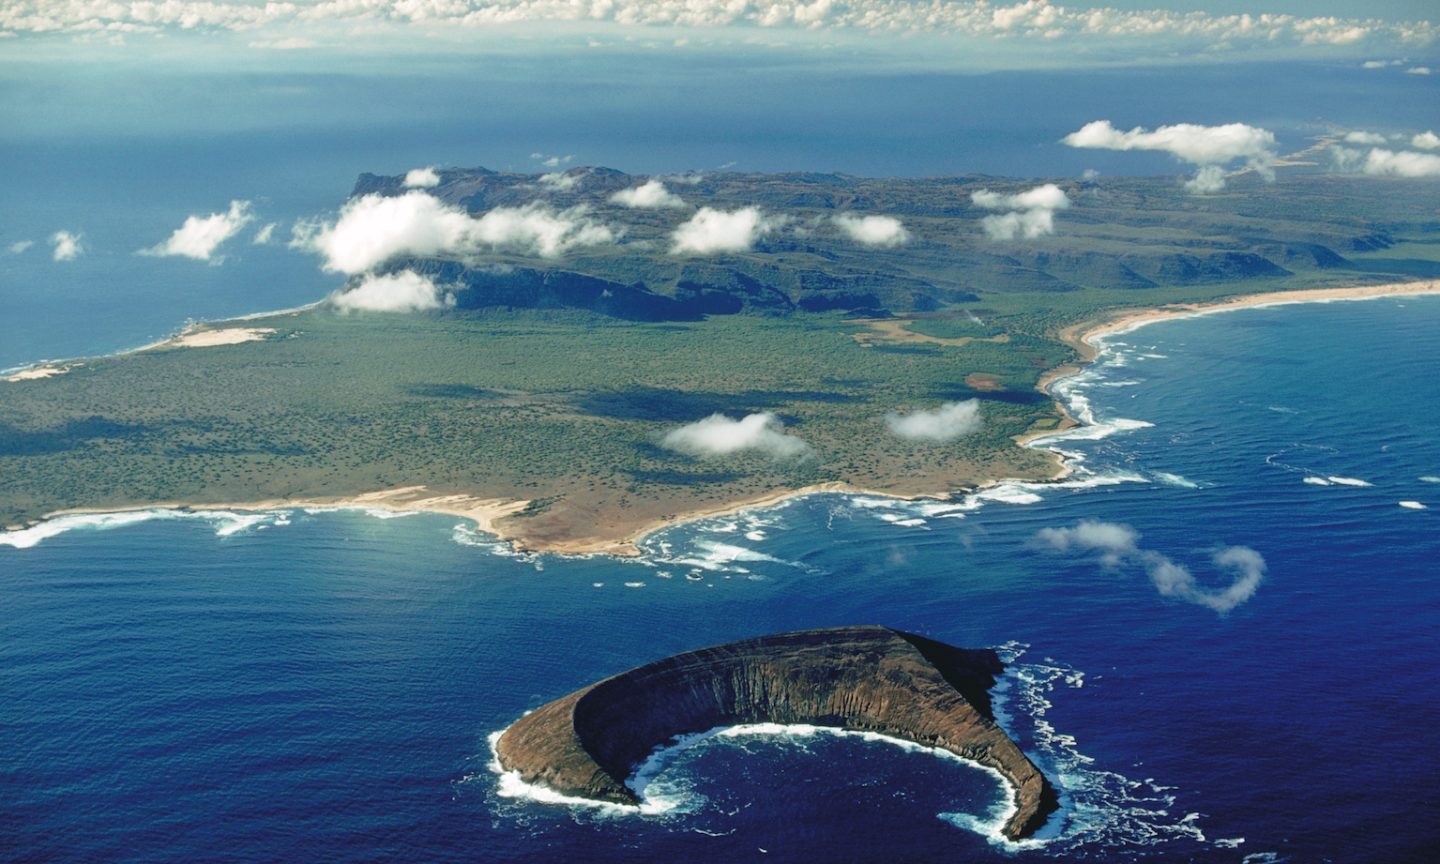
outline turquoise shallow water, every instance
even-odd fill
[[[1110,435],[1058,444],[1081,458],[1077,482],[1057,487],[1004,487],[977,499],[915,505],[864,496],[812,496],[769,510],[672,529],[652,537],[642,561],[518,557],[444,516],[381,519],[358,511],[152,518],[98,530],[95,523],[0,544],[0,847],[11,861],[457,860],[932,861],[972,860],[1425,861],[1440,837],[1432,770],[1440,757],[1440,584],[1440,442],[1440,297],[1257,309],[1158,324],[1115,338],[1101,365],[1066,388]],[[986,835],[1004,791],[985,773],[922,752],[801,730],[707,741],[673,755],[648,791],[674,808],[655,816],[622,816],[517,798],[490,767],[488,738],[527,710],[610,672],[702,645],[785,629],[868,622],[914,630],[955,644],[998,646],[1013,661],[1001,688],[1009,729],[1064,789],[1067,806],[1044,844],[1013,850]],[[1056,549],[1081,520],[1094,520],[1119,547]],[[1240,545],[1264,558],[1263,579],[1251,587],[1255,561],[1217,567],[1213,554]]]

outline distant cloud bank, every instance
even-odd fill
[[[763,412],[748,415],[740,420],[734,420],[719,412],[698,421],[673,429],[664,435],[660,443],[665,448],[689,455],[704,458],[718,458],[745,452],[757,452],[779,461],[802,459],[810,455],[811,449],[805,441],[783,431],[783,424],[773,413]]]
[[[249,44],[260,49],[300,49],[314,44],[309,38],[283,33],[286,26],[365,28],[384,26],[442,29],[479,29],[537,23],[568,22],[596,29],[607,27],[818,31],[949,36],[1001,40],[1032,39],[1039,43],[1064,46],[1067,42],[1174,45],[1207,52],[1263,47],[1378,49],[1377,42],[1403,48],[1434,43],[1438,27],[1431,22],[1254,13],[1226,14],[1186,11],[1073,8],[1041,0],[939,3],[928,0],[783,0],[761,3],[708,0],[669,2],[630,0],[580,3],[569,0],[417,0],[402,3],[374,0],[310,3],[195,0],[119,3],[13,0],[0,6],[0,33],[222,31],[267,32]]]
[[[219,246],[238,233],[255,218],[250,211],[250,201],[235,200],[230,203],[228,211],[215,213],[204,216],[192,215],[186,218],[181,227],[176,229],[168,239],[152,247],[140,250],[140,254],[163,257],[185,257],[209,262]]]

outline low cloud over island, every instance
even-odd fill
[[[670,430],[660,440],[661,447],[700,458],[718,458],[749,452],[759,453],[777,461],[799,461],[811,456],[811,448],[805,441],[784,431],[784,425],[772,412],[762,412],[748,415],[736,421],[719,412],[701,420]]]
[[[708,255],[750,251],[758,240],[783,226],[789,221],[788,217],[768,214],[756,206],[751,206],[729,211],[703,207],[688,220],[677,227],[672,235],[671,253],[675,255]]]
[[[291,246],[322,254],[325,269],[352,275],[368,272],[397,257],[447,255],[464,256],[486,251],[506,251],[548,258],[558,257],[572,248],[613,244],[618,232],[590,217],[584,207],[557,210],[541,203],[495,208],[476,217],[421,190],[412,190],[400,196],[365,195],[347,202],[334,222],[297,224]]]
[[[1125,132],[1114,127],[1109,120],[1097,120],[1064,137],[1061,142],[1071,147],[1126,151],[1154,151],[1167,153],[1182,161],[1198,167],[1197,175],[1185,183],[1186,189],[1197,194],[1218,192],[1225,187],[1226,166],[1243,160],[1245,166],[1270,180],[1273,176],[1273,165],[1277,158],[1275,136],[1271,131],[1241,123],[1232,123],[1216,126],[1183,123],[1159,127],[1151,131],[1138,126]]]
[[[919,410],[904,414],[893,412],[886,416],[885,423],[891,434],[905,440],[929,443],[943,443],[977,432],[983,427],[983,421],[979,400],[972,399],[964,401],[950,402],[931,410]]]
[[[1048,183],[1018,194],[1003,194],[984,189],[971,193],[972,204],[988,210],[1006,211],[982,218],[981,224],[986,236],[993,240],[1029,239],[1054,234],[1054,215],[1056,211],[1069,208],[1070,201],[1066,193],[1053,183]]]

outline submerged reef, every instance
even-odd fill
[[[680,654],[608,678],[549,703],[521,718],[500,736],[496,749],[502,768],[563,794],[624,804],[639,804],[639,797],[626,783],[638,762],[677,736],[748,723],[811,724],[878,733],[945,750],[998,771],[1013,786],[1015,810],[1002,829],[1006,837],[1019,840],[1036,832],[1058,805],[1055,792],[1044,776],[995,722],[989,692],[1003,666],[994,650],[958,648],[909,633],[874,625],[800,631],[745,640]]]

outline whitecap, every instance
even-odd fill
[[[1055,692],[1063,688],[1078,689],[1084,686],[1084,672],[1049,658],[1040,663],[1020,662],[1030,646],[1013,641],[996,649],[1008,666],[992,692],[993,712],[997,722],[1053,781],[1062,809],[1047,822],[1046,832],[1060,831],[1054,839],[1058,850],[1154,846],[1177,840],[1205,842],[1199,814],[1170,815],[1177,798],[1152,779],[1138,781],[1096,766],[1094,759],[1080,751],[1076,737],[1058,731],[1047,717]]]
[[[1403,500],[1398,502],[1398,506],[1402,508],[1414,510],[1421,510],[1428,509],[1426,504],[1418,501],[1408,500]]]
[[[370,517],[380,519],[395,519],[418,515],[423,511],[411,510],[399,510],[383,508],[365,507],[360,507],[361,512]]]
[[[983,836],[993,843],[1008,849],[1035,848],[1044,844],[1045,840],[1034,838],[1016,842],[1005,837],[1000,831],[1016,810],[1014,789],[999,771],[964,758],[950,751],[879,733],[800,723],[792,724],[765,722],[714,728],[705,732],[680,737],[656,749],[636,770],[628,785],[644,800],[648,800],[658,778],[681,752],[711,738],[737,738],[753,736],[774,736],[794,740],[810,739],[820,735],[855,738],[872,743],[884,743],[912,753],[922,753],[956,762],[985,773],[994,779],[1002,794],[983,818],[969,814],[947,813],[937,814],[939,818]],[[681,803],[671,799],[662,799],[673,807]]]
[[[1361,479],[1341,476],[1328,476],[1327,479],[1333,484],[1357,487],[1370,487],[1374,485],[1367,481]]]
[[[488,766],[497,777],[496,792],[500,797],[525,799],[539,803],[554,804],[587,808],[613,815],[656,815],[674,809],[675,803],[662,800],[646,799],[639,806],[566,795],[542,785],[527,783],[522,779],[518,770],[506,771],[500,763],[498,753],[498,742],[505,730],[501,730],[490,735],[489,742],[492,758]]]
[[[639,581],[630,581],[623,583],[624,587],[633,589],[646,587],[646,583]]]
[[[1426,475],[1428,476],[1422,476],[1418,478],[1420,482],[1436,484],[1440,484],[1440,477]]]
[[[203,512],[197,515],[212,519],[218,523],[214,534],[219,537],[228,537],[251,528],[264,527],[272,523],[275,518],[273,514],[261,513]]]
[[[1178,474],[1156,471],[1154,475],[1156,479],[1167,485],[1181,488],[1194,489],[1201,488],[1198,484]]]
[[[1027,484],[1012,483],[998,485],[972,494],[966,497],[966,502],[975,504],[986,501],[1022,505],[1032,504],[1041,501],[1042,497]]]
[[[66,532],[77,530],[109,530],[155,520],[198,520],[210,523],[218,537],[229,537],[248,530],[289,523],[287,511],[262,511],[194,510],[151,508],[145,509],[93,514],[72,514],[49,519],[27,528],[12,531],[0,532],[0,546],[8,545],[18,549],[29,548]]]
[[[1302,482],[1307,484],[1323,486],[1328,486],[1333,485],[1331,480],[1317,475],[1308,475],[1302,478]]]

